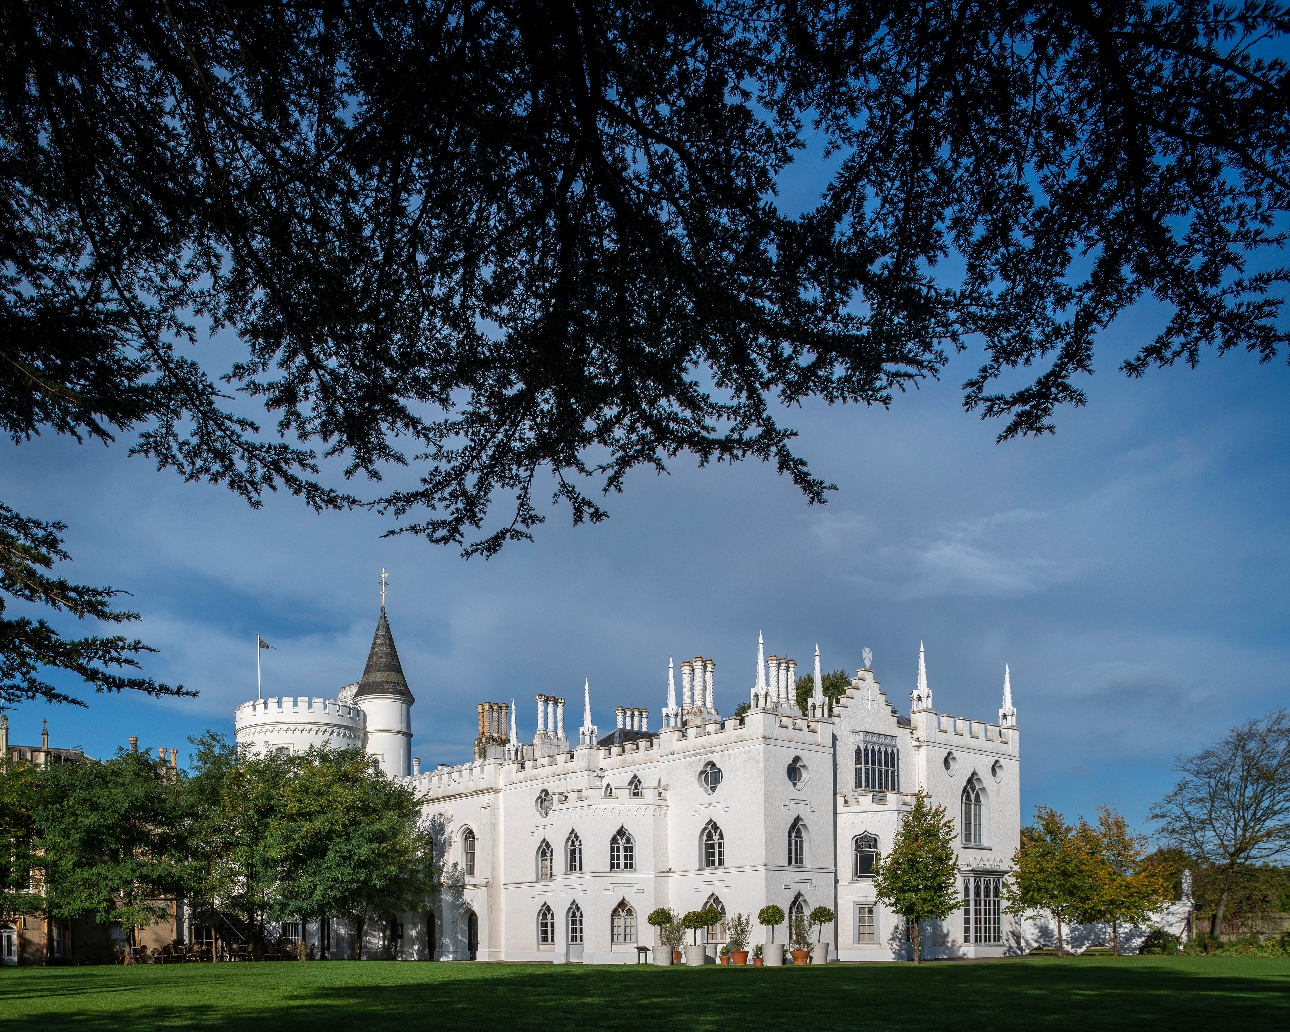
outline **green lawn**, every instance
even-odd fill
[[[1290,1028],[1290,961],[1248,958],[1133,958],[1112,959],[1033,958],[1003,961],[771,969],[608,967],[367,962],[4,969],[0,972],[0,1029],[138,1032],[154,1029],[209,1028],[263,1032],[324,1032],[331,1029],[398,1030],[554,1029],[567,1032],[597,1029],[702,1031],[755,1029],[828,1030],[1028,1030]]]

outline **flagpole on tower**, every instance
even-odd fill
[[[256,650],[257,656],[257,701],[262,700],[261,687],[261,667],[260,650],[272,648],[269,644],[262,639],[257,632],[257,646]]]

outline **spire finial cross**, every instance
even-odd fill
[[[388,575],[382,567],[381,578],[381,608],[384,609],[385,605],[387,589],[387,583]]]

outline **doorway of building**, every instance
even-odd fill
[[[468,912],[467,922],[468,944],[468,956],[471,961],[477,960],[479,931],[478,926],[478,919],[476,914],[473,910]]]
[[[7,926],[0,928],[0,962],[8,966],[17,965],[17,933],[13,927]]]
[[[426,916],[427,954],[429,960],[434,961],[438,960],[438,939],[436,923],[436,917],[433,911],[427,911]]]

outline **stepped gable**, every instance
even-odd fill
[[[393,696],[406,698],[410,703],[414,701],[405,678],[383,605],[363,675],[354,694],[355,699],[379,695]]]

